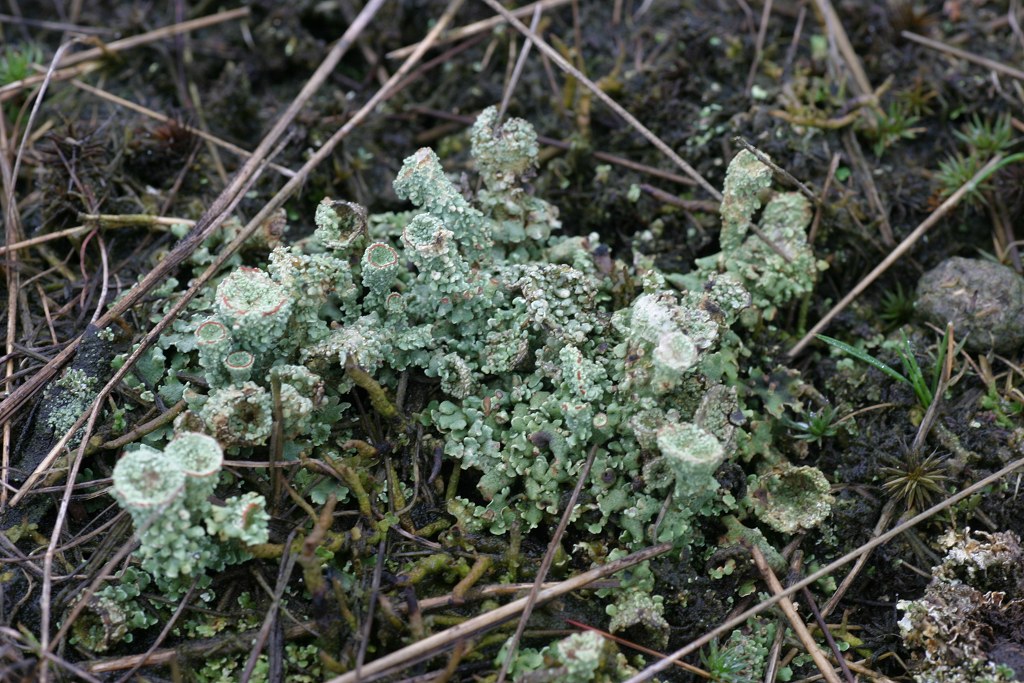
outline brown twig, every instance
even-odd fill
[[[818,627],[822,632],[830,648],[846,679],[847,683],[855,683],[855,679],[852,674],[843,655],[838,646],[809,589],[805,587],[802,589],[801,593],[812,613]]]
[[[90,454],[100,450],[117,450],[162,427],[173,421],[187,406],[185,400],[181,400],[153,419],[144,423],[136,425],[133,429],[119,437],[105,442],[97,443],[90,443],[85,454]]]
[[[840,153],[834,153],[832,157],[823,187],[816,203],[815,213],[808,234],[808,244],[814,244],[820,225],[821,219],[824,213],[825,203],[841,159]]]
[[[60,60],[51,78],[55,81],[62,81],[99,68],[101,59],[115,53],[131,49],[159,40],[247,17],[250,12],[249,8],[244,7],[230,10],[165,27],[105,44],[100,47],[89,49],[69,56]],[[48,76],[42,74],[36,74],[0,87],[0,102],[5,101],[17,95],[20,91],[43,82]]]
[[[519,81],[529,55],[532,43],[526,40],[517,59],[511,76],[505,86],[495,121],[495,131],[497,131],[505,115],[513,93]],[[542,13],[542,7],[538,2],[535,6],[531,21],[530,30],[537,31]]]
[[[772,10],[773,0],[766,0],[763,8],[758,32],[755,41],[755,53],[748,74],[744,90],[750,94],[763,54],[763,49],[768,25]]]
[[[144,654],[140,660],[118,679],[117,683],[127,683],[132,677],[157,650],[167,637],[190,602],[197,586],[200,577],[197,576],[193,581],[186,594],[182,598],[174,612],[168,620],[157,637]]]
[[[814,0],[814,5],[819,14],[819,18],[824,25],[829,39],[836,47],[852,77],[855,88],[862,95],[871,95],[873,89],[860,61],[830,0]]]
[[[259,631],[253,641],[253,646],[239,680],[248,683],[271,630],[276,621],[284,593],[287,588],[297,557],[296,553],[288,552],[284,557],[279,568],[276,587],[272,596],[272,600]],[[289,548],[295,532],[293,531],[284,545]]]
[[[772,570],[759,548],[752,544],[748,549],[753,557],[755,564],[768,586],[771,593],[776,596],[781,596],[778,605],[788,620],[795,634],[828,683],[842,683],[826,657],[822,654],[804,622],[796,610],[790,598],[784,594],[784,589]]]
[[[434,45],[438,46],[457,41],[481,33],[489,31],[505,22],[502,17],[492,17],[465,26],[452,29],[446,32],[435,41]],[[513,15],[519,18],[529,16],[534,12],[535,8],[539,7],[545,10],[551,10],[569,3],[573,0],[541,0],[516,9],[512,11]],[[401,59],[411,54],[421,43],[417,43],[391,51],[384,56],[388,59]]]
[[[741,136],[734,136],[731,141],[739,144],[752,154],[763,164],[769,167],[775,177],[784,181],[794,186],[815,205],[819,202],[819,196],[802,182]]]
[[[866,161],[856,136],[850,131],[845,131],[842,140],[858,183],[863,187],[868,201],[873,207],[882,241],[885,246],[890,247],[895,244],[895,237],[888,216],[888,210],[883,202],[874,179],[873,170]]]
[[[188,657],[200,658],[223,655],[232,652],[248,652],[251,648],[252,639],[259,633],[255,629],[241,633],[225,635],[207,639],[190,642],[174,648],[166,648],[150,653],[131,655],[91,661],[87,666],[88,671],[95,673],[110,673],[135,667],[168,665]],[[285,629],[285,638],[294,639],[309,636],[315,627],[315,622],[297,623]]]
[[[983,57],[909,31],[901,31],[901,37],[934,50],[946,53],[955,57],[983,67],[992,71],[1020,80],[1024,80],[1024,71],[1010,67],[1003,63]]]
[[[641,183],[639,186],[642,191],[650,195],[657,200],[670,205],[689,211],[698,211],[710,213],[717,213],[719,210],[719,203],[703,200],[688,200],[682,199],[675,195],[647,183]]]

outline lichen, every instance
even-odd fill
[[[211,500],[223,462],[223,450],[214,438],[201,433],[183,432],[169,442],[163,452],[145,445],[125,453],[114,468],[112,494],[132,518],[141,545],[135,553],[142,567],[165,593],[178,596],[188,585],[187,578],[202,577],[207,569],[217,569],[244,557],[244,545],[266,542],[268,520],[262,495],[251,493],[236,499],[229,499],[225,505],[215,505]],[[233,546],[219,542],[231,539],[241,541]]]
[[[1015,643],[1024,610],[1024,557],[1019,539],[1013,532],[979,533],[972,535],[969,530],[963,533],[951,531],[940,540],[948,548],[942,563],[933,569],[933,578],[920,600],[900,600],[896,607],[904,613],[898,624],[905,643],[913,651],[916,663],[915,680],[921,682],[965,683],[996,682],[1016,680],[1024,671],[1019,670],[1019,648]]]
[[[777,531],[787,534],[813,529],[829,516],[834,499],[830,492],[830,484],[821,472],[813,467],[784,464],[764,473],[752,482],[751,500],[757,517]]]
[[[826,268],[825,262],[816,260],[807,241],[806,228],[811,218],[810,204],[804,196],[796,192],[779,193],[767,202],[757,225],[752,222],[755,212],[761,207],[762,195],[771,185],[771,171],[750,152],[742,149],[731,162],[727,173],[721,206],[722,228],[720,239],[721,253],[697,260],[698,269],[682,280],[693,283],[716,272],[733,274],[751,294],[753,307],[748,311],[747,321],[774,318],[779,306],[813,291],[818,271]]]
[[[733,328],[740,319],[773,317],[779,306],[811,290],[817,270],[803,232],[810,210],[799,195],[778,195],[763,209],[758,235],[748,229],[772,177],[759,161],[742,152],[730,165],[722,211],[722,251],[683,277],[671,277],[639,259],[635,266],[616,260],[598,235],[561,236],[557,209],[532,193],[524,182],[533,173],[539,148],[531,125],[513,118],[499,125],[494,108],[484,111],[471,133],[472,151],[484,187],[468,198],[454,186],[433,150],[421,149],[406,159],[394,183],[396,193],[417,207],[411,212],[368,217],[365,209],[349,202],[326,199],[316,208],[316,233],[306,244],[275,247],[265,268],[238,267],[222,278],[214,294],[161,348],[178,347],[170,365],[200,379],[181,389],[189,406],[176,426],[202,432],[231,454],[262,455],[279,425],[285,457],[337,463],[343,483],[310,482],[306,495],[324,500],[331,493],[367,501],[408,489],[404,482],[365,479],[345,459],[366,465],[385,431],[393,441],[385,448],[436,446],[437,457],[467,475],[458,486],[450,485],[444,504],[462,535],[524,533],[555,524],[591,450],[594,461],[568,531],[599,540],[601,562],[658,541],[671,541],[678,553],[706,543],[703,520],[732,516],[739,523],[750,507],[718,482],[722,468],[744,465],[769,448],[741,450],[754,439],[744,431],[744,400],[736,388],[744,342]],[[244,494],[219,507],[191,493],[188,506],[173,506],[153,528],[161,538],[180,537],[181,551],[145,538],[143,556],[164,559],[177,575],[191,574],[237,556],[222,549],[264,540],[266,520],[255,494]],[[616,626],[664,630],[653,579],[615,608]],[[809,529],[828,513],[819,473],[803,467],[817,495],[813,518],[784,528]]]
[[[90,405],[95,397],[97,389],[97,379],[81,369],[69,368],[45,390],[44,398],[48,403],[47,423],[57,437],[62,437],[72,427],[79,417]]]

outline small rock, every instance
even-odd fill
[[[915,307],[922,318],[942,328],[951,320],[958,340],[967,337],[965,346],[970,352],[983,353],[991,350],[1003,354],[1011,354],[1024,344],[1024,280],[1008,267],[986,260],[953,257],[943,262],[923,276],[918,285]]]

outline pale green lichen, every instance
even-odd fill
[[[48,425],[56,436],[61,437],[70,429],[81,415],[88,409],[96,395],[98,380],[83,370],[74,368],[67,368],[58,379],[49,386],[44,394],[48,412],[46,420]]]
[[[106,586],[94,594],[72,627],[72,642],[90,652],[101,653],[120,643],[130,643],[133,639],[132,631],[154,625],[159,619],[141,604],[139,597],[153,581],[148,574],[133,567],[126,567],[118,578],[117,582]]]
[[[199,413],[211,433],[222,443],[230,447],[249,446],[265,442],[272,431],[273,409],[269,392],[257,383],[246,381],[237,386],[228,386],[214,391],[202,406]]]
[[[587,630],[559,640],[539,651],[531,649],[522,650],[518,652],[510,672],[515,680],[561,681],[565,683],[614,683],[628,679],[637,673],[611,640],[592,630]],[[496,660],[496,665],[500,665],[504,658],[504,647]]]
[[[607,629],[613,634],[639,627],[656,647],[663,649],[668,644],[670,627],[664,616],[664,600],[662,596],[638,591],[620,593],[614,603],[606,608],[606,612],[611,618]]]
[[[826,267],[825,263],[816,260],[807,241],[806,228],[811,218],[810,204],[804,196],[796,192],[780,193],[769,200],[756,226],[752,221],[762,202],[762,196],[771,187],[772,171],[750,152],[742,149],[729,165],[720,210],[722,225],[720,237],[721,253],[697,260],[698,270],[680,280],[692,284],[714,272],[732,273],[752,295],[753,310],[763,319],[773,319],[778,307],[813,290],[818,271]]]
[[[377,242],[368,246],[364,253],[361,261],[362,273],[362,282],[365,287],[378,296],[382,296],[388,293],[401,265],[398,253],[394,248],[385,243]]]
[[[586,631],[569,636],[555,644],[554,651],[564,670],[564,676],[560,677],[566,683],[589,683],[598,679],[599,674],[607,667],[609,660],[614,661],[617,650],[613,644],[595,631]]]
[[[217,289],[217,311],[220,318],[231,331],[231,335],[243,350],[258,354],[265,353],[273,349],[287,330],[292,303],[287,291],[280,285],[274,282],[267,273],[259,269],[242,267],[236,270],[222,280]]]
[[[247,351],[236,351],[227,355],[223,362],[224,368],[233,383],[237,385],[243,384],[250,379],[255,361],[255,356],[251,353]]]
[[[261,495],[250,492],[240,497],[233,497],[226,500],[223,506],[212,506],[205,521],[207,531],[223,540],[235,539],[247,545],[255,545],[268,542],[268,530],[269,516],[265,508],[265,501]]]
[[[702,653],[702,664],[713,674],[731,672],[732,676],[722,676],[721,680],[728,680],[734,683],[759,683],[764,680],[764,673],[770,658],[770,651],[778,627],[775,622],[757,617],[753,617],[743,626],[732,631],[724,643],[714,649],[714,654]],[[779,671],[777,680],[787,680],[792,674],[788,667],[782,667]]]
[[[761,475],[753,482],[751,498],[756,516],[777,531],[787,534],[813,529],[829,516],[834,499],[830,492],[830,484],[821,472],[813,467],[784,464]]]
[[[267,542],[267,519],[262,496],[250,494],[228,501],[223,507],[210,502],[223,461],[223,451],[216,440],[204,434],[185,431],[171,440],[163,451],[144,446],[125,453],[114,468],[112,495],[132,517],[141,546],[135,554],[144,570],[150,574],[165,593],[176,596],[188,587],[192,577],[203,576],[207,569],[220,569],[227,563],[244,559],[244,545]],[[219,542],[232,539],[242,542],[234,547]]]
[[[168,462],[178,462],[185,475],[185,493],[189,507],[200,507],[213,492],[223,463],[223,451],[216,440],[207,435],[193,432],[185,432],[177,436],[168,443],[161,457]]]
[[[330,249],[344,252],[358,244],[365,236],[367,228],[367,216],[365,208],[358,204],[352,202],[332,200],[328,198],[324,198],[317,207],[315,215],[315,222],[317,226],[316,235],[321,244]]]
[[[189,364],[202,379],[182,390],[189,408],[177,423],[210,435],[231,453],[263,453],[279,417],[285,458],[336,459],[368,430],[393,434],[398,446],[432,444],[467,475],[444,502],[463,534],[525,532],[555,523],[591,449],[595,463],[583,487],[570,529],[607,543],[604,559],[666,539],[680,551],[706,543],[701,520],[732,515],[739,523],[750,508],[717,482],[719,472],[771,451],[745,432],[743,395],[737,389],[743,342],[732,328],[741,318],[772,317],[779,306],[811,290],[817,269],[803,233],[809,209],[799,195],[780,195],[769,201],[760,218],[760,237],[749,229],[772,178],[764,165],[742,152],[730,165],[722,211],[722,253],[703,261],[687,276],[669,277],[639,256],[635,267],[614,259],[597,235],[558,237],[558,211],[523,185],[536,164],[537,142],[531,126],[515,118],[498,125],[494,109],[483,112],[471,134],[473,153],[484,187],[469,199],[456,188],[433,151],[423,148],[406,159],[394,183],[397,196],[411,200],[416,211],[368,218],[362,206],[326,199],[316,209],[317,230],[308,246],[277,246],[266,269],[238,268],[223,278],[211,300],[164,345],[179,347],[173,363]],[[181,533],[184,545],[258,542],[264,521],[245,497],[220,507],[204,502],[161,534]],[[632,603],[620,605],[619,623],[660,627],[651,582]],[[818,479],[809,475],[816,493],[815,520],[829,513]],[[356,410],[346,400],[356,388],[371,399]],[[319,481],[307,495],[327,499],[328,489]],[[347,495],[351,480],[331,491]],[[813,520],[785,528],[810,528]]]

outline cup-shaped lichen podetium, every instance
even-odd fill
[[[223,462],[223,452],[217,440],[207,435],[196,432],[185,432],[178,435],[167,444],[164,452],[166,458],[177,460],[186,476],[185,487],[187,501],[190,509],[196,509],[203,505],[214,491]]]
[[[829,516],[834,499],[830,492],[831,486],[824,474],[815,467],[784,464],[759,476],[756,488],[749,494],[756,516],[775,530],[785,534],[790,534],[815,528]]]
[[[406,225],[403,231],[403,242],[409,254],[417,263],[429,263],[436,259],[446,256],[453,250],[453,233],[445,228],[441,220],[429,214],[418,214]]]
[[[272,280],[268,274],[257,268],[241,267],[225,277],[217,287],[217,310],[222,321],[229,327],[234,341],[245,350],[258,354],[264,353],[275,347],[288,328],[292,302],[285,288]]]
[[[676,496],[689,498],[711,493],[718,488],[713,474],[724,459],[724,449],[716,437],[698,426],[690,423],[665,424],[657,433],[657,443],[666,464],[675,477]]]
[[[214,506],[206,520],[207,532],[218,536],[223,540],[236,539],[247,545],[266,543],[269,535],[268,524],[270,519],[265,507],[265,499],[259,494],[250,492],[238,497],[229,498],[223,506]]]
[[[316,239],[326,248],[338,251],[346,251],[355,245],[367,232],[367,211],[365,207],[353,202],[332,199],[325,197],[317,207],[314,218],[317,228],[315,232]]]
[[[255,360],[253,354],[247,351],[236,351],[229,354],[224,360],[224,367],[234,384],[242,384],[250,379]]]
[[[136,450],[127,453],[116,463],[113,474],[113,494],[123,508],[128,510],[137,526],[142,525],[151,514],[159,507],[170,504],[179,499],[185,486],[186,474],[179,460],[167,457],[162,452],[147,446],[143,446]]]
[[[207,319],[197,327],[195,332],[196,342],[199,352],[200,365],[209,372],[218,373],[224,358],[229,351],[231,343],[231,337],[228,329],[223,323],[217,320]]]
[[[398,253],[392,246],[382,242],[377,242],[368,246],[364,252],[361,262],[362,269],[361,276],[363,285],[375,295],[380,296],[386,295],[389,291],[392,283],[401,265]]]
[[[262,387],[250,381],[236,386],[222,387],[212,391],[199,413],[207,429],[224,447],[251,446],[264,444],[271,434],[273,413],[270,393]]]

